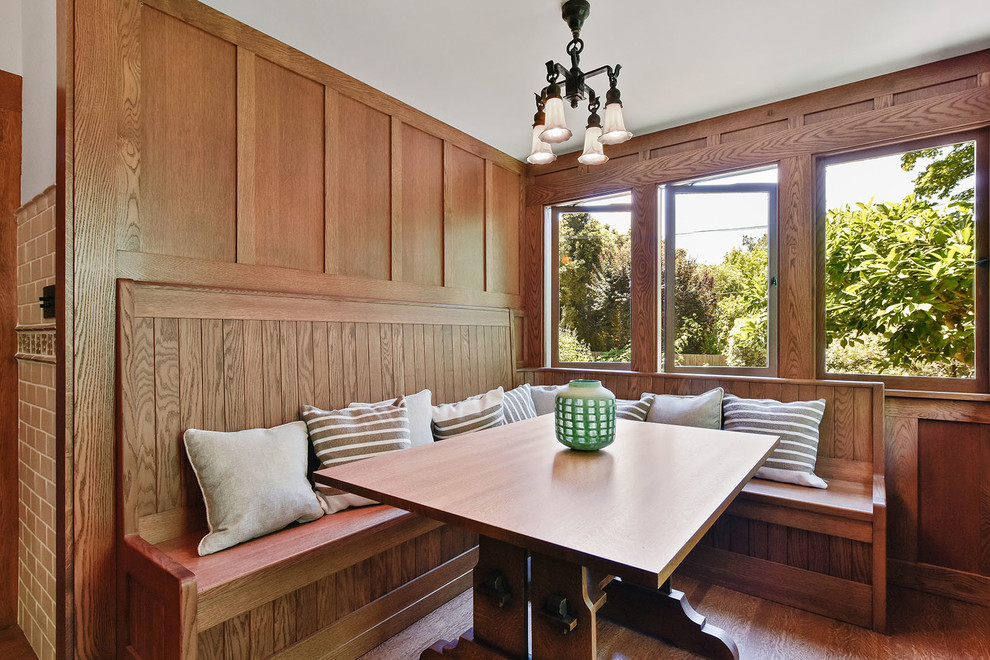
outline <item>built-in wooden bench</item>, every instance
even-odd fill
[[[187,427],[226,431],[272,426],[298,419],[301,403],[333,408],[354,401],[373,401],[430,387],[435,402],[454,401],[513,381],[509,310],[398,304],[155,285],[122,280],[118,284],[118,558],[118,639],[122,658],[353,658],[365,652],[471,586],[471,572],[476,560],[477,537],[405,511],[382,505],[347,510],[203,557],[196,550],[206,526],[200,488],[183,453],[181,435]]]
[[[562,384],[573,378],[597,378],[622,398],[638,398],[641,393],[697,394],[718,386],[738,396],[789,401],[826,398],[826,410],[821,425],[817,473],[829,482],[829,489],[822,490],[753,478],[684,562],[679,572],[778,602],[881,631],[886,628],[886,498],[884,482],[883,384],[846,381],[807,381],[729,376],[650,374],[600,370],[541,369],[527,374],[533,384]]]

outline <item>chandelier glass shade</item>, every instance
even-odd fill
[[[580,56],[585,44],[580,38],[580,31],[590,12],[590,0],[566,0],[562,5],[562,17],[572,31],[572,39],[566,49],[571,61],[570,68],[552,61],[546,62],[547,86],[536,94],[537,118],[534,123],[532,151],[527,161],[534,164],[547,164],[557,159],[549,145],[565,142],[574,135],[567,126],[564,105],[565,98],[573,108],[577,108],[582,100],[587,99],[589,111],[584,150],[578,162],[589,165],[604,163],[608,160],[601,146],[619,144],[631,138],[632,134],[625,127],[619,91],[617,85],[621,64],[614,67],[608,65],[586,72],[580,68]],[[604,73],[610,82],[606,97],[604,128],[597,112],[601,98],[587,83],[588,79]],[[542,115],[543,123],[537,121]]]

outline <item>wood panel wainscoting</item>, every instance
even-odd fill
[[[807,381],[729,376],[702,376],[560,369],[526,371],[527,380],[535,384],[563,384],[576,377],[600,380],[620,398],[639,398],[642,393],[697,394],[719,386],[740,397],[776,399],[782,401],[825,399],[826,406],[821,425],[816,472],[830,483],[826,491],[753,478],[684,562],[678,572],[726,587],[882,632],[886,627],[886,499],[884,483],[883,384],[836,381]]]
[[[983,605],[990,602],[990,396],[943,395],[939,398],[921,398],[918,393],[898,392],[886,399],[886,461],[889,478],[889,566],[891,583]]]
[[[461,305],[520,310],[518,229],[524,201],[524,163],[196,0],[59,0],[60,42],[60,134],[64,139],[60,192],[60,325],[69,331],[58,343],[66,364],[60,367],[60,438],[67,465],[67,582],[74,591],[66,599],[74,626],[59,626],[79,657],[111,657],[118,646],[113,622],[115,566],[114,517],[110,494],[114,492],[114,292],[117,278],[223,288],[233,284],[244,289],[447,305],[437,316]],[[448,337],[429,334],[422,338],[423,359],[448,345]],[[368,394],[391,388],[362,378],[353,385]],[[449,383],[444,375],[439,395],[470,390],[466,384]],[[241,333],[255,332],[258,325],[228,318]],[[422,329],[458,327],[453,319],[437,326],[432,319]],[[484,340],[470,335],[465,346],[482,348]],[[522,330],[522,316],[517,314],[513,327]],[[254,415],[249,406],[237,414]]]
[[[118,444],[119,609],[118,642],[122,655],[142,658],[357,657],[471,585],[471,570],[477,559],[476,536],[385,505],[348,510],[201,558],[195,550],[205,528],[205,513],[199,486],[184,454],[181,434],[189,427],[225,431],[272,426],[299,419],[301,403],[336,409],[352,401],[375,401],[429,387],[436,402],[452,402],[500,385],[510,387],[515,375],[509,309],[419,305],[149,284],[121,279],[118,289]]]

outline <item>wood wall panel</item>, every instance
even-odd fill
[[[388,115],[351,98],[335,93],[327,97],[334,100],[328,104],[327,156],[329,173],[327,252],[335,251],[337,269],[331,272],[386,280],[390,279],[391,257],[391,193],[390,189],[391,167],[391,121]],[[331,244],[331,236],[336,238],[335,244]]]
[[[236,259],[236,169],[237,165],[236,108],[236,48],[229,43],[148,7],[141,11],[142,46],[141,53],[141,191],[139,247],[145,252],[230,262]]]
[[[442,140],[412,126],[402,124],[400,133],[401,143],[400,179],[402,240],[393,245],[401,265],[401,280],[439,286],[443,284],[444,247],[444,148]]]
[[[920,419],[918,423],[918,481],[919,485],[918,522],[918,561],[968,572],[990,575],[990,460],[990,425]]]
[[[18,429],[18,384],[17,365],[14,359],[17,348],[15,329],[17,322],[16,270],[17,266],[17,228],[14,213],[21,203],[21,77],[0,70],[0,216],[4,221],[0,229],[0,342],[0,452],[4,458],[0,467],[0,628],[17,623],[18,503]],[[56,621],[62,623],[62,616],[57,616]]]
[[[300,75],[262,58],[254,58],[253,97],[239,99],[239,117],[248,116],[247,125],[253,127],[253,135],[242,135],[240,139],[251,144],[254,160],[250,171],[240,172],[243,177],[253,172],[253,182],[241,182],[253,190],[253,196],[249,203],[254,226],[246,230],[253,240],[241,262],[321,272],[324,268],[324,91],[322,86]]]
[[[485,202],[486,181],[484,160],[448,142],[445,146],[445,161],[444,268],[444,286],[481,290],[485,288]]]
[[[520,175],[488,162],[487,169],[485,229],[486,279],[485,290],[514,294],[519,294],[519,228],[520,224],[522,181]]]

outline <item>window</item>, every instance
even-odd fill
[[[977,329],[985,324],[985,268],[976,259],[986,257],[986,182],[977,187],[975,163],[985,159],[986,135],[970,134],[823,159],[824,199],[819,201],[824,227],[824,371],[831,374],[855,374],[890,377],[906,386],[924,386],[927,379],[938,378],[938,389],[977,389],[976,379],[984,380],[978,389],[985,389],[986,354]],[[984,303],[977,305],[978,293]]]
[[[630,295],[631,247],[631,195],[625,194],[585,200],[551,208],[551,235],[549,244],[556,248],[548,252],[552,261],[548,270],[553,280],[549,289],[553,298],[549,304],[551,326],[547,334],[551,342],[550,352],[554,364],[594,363],[598,366],[617,365],[628,366],[631,359],[630,325],[631,319]]]
[[[663,371],[696,371],[715,366],[721,371],[741,369],[748,373],[771,373],[775,367],[775,281],[777,178],[776,166],[661,187],[659,207],[663,209],[661,248],[661,350]]]

